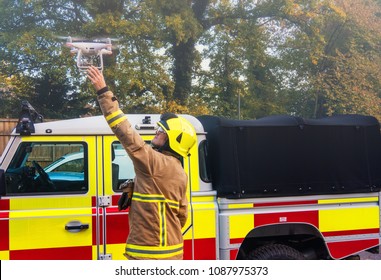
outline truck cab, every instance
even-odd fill
[[[0,224],[2,229],[0,233],[0,259],[125,259],[123,255],[126,239],[128,235],[128,210],[118,211],[117,203],[121,193],[118,185],[129,179],[133,179],[135,175],[131,160],[112,132],[102,116],[86,118],[38,123],[29,122],[24,118],[23,122],[29,124],[23,128],[13,131],[9,142],[0,160]],[[205,133],[200,122],[194,117],[185,115],[197,130],[198,144],[191,150],[191,156],[183,161],[184,170],[189,174],[188,195],[194,209],[200,209],[199,214],[190,213],[188,222],[184,228],[185,250],[185,258],[215,258],[217,248],[215,243],[216,223],[216,201],[205,168],[201,172],[205,180],[199,180],[199,164],[202,160],[198,155],[205,139]],[[160,115],[127,115],[128,119],[148,144],[154,136]],[[214,249],[197,256],[196,249],[208,243]],[[205,227],[198,219],[204,215],[211,217],[212,224]],[[201,227],[196,234],[194,227]],[[191,199],[190,192],[195,194]]]

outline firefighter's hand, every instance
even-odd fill
[[[131,204],[134,186],[134,181],[129,179],[120,185],[120,187],[119,187],[123,192],[119,200],[118,201],[118,209],[119,211],[127,209]]]
[[[121,211],[127,209],[131,204],[131,199],[132,199],[127,192],[123,192],[121,196],[118,201],[118,210]]]
[[[96,90],[97,91],[106,87],[106,83],[103,75],[101,71],[95,67],[94,66],[90,66],[87,71],[87,76],[92,83]]]

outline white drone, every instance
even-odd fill
[[[103,69],[103,55],[112,55],[112,48],[111,39],[109,38],[103,40],[85,41],[87,40],[77,41],[73,41],[72,37],[68,36],[67,39],[66,46],[71,48],[71,54],[77,54],[76,58],[77,66],[81,72],[85,71],[91,66],[96,66],[101,72]]]

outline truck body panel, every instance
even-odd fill
[[[342,259],[368,249],[374,250],[380,245],[380,177],[381,150],[379,128],[373,119],[365,118],[348,120],[336,119],[334,124],[339,127],[339,132],[324,122],[307,123],[299,119],[281,118],[283,124],[280,128],[275,125],[279,120],[267,119],[257,122],[230,122],[213,117],[196,117],[183,115],[193,124],[197,132],[198,142],[190,151],[191,156],[183,160],[183,166],[189,177],[188,188],[189,213],[187,222],[183,229],[184,241],[184,259],[252,259],[258,248],[280,244],[290,247],[302,253],[305,259]],[[121,195],[119,184],[135,176],[131,161],[102,116],[86,118],[34,124],[34,133],[25,134],[14,131],[0,161],[0,259],[125,259],[123,254],[129,226],[128,210],[118,211],[117,202]],[[130,122],[148,144],[154,136],[160,115],[127,115]],[[339,168],[333,163],[324,172],[332,172],[331,176],[323,176],[326,180],[315,181],[316,173],[310,173],[299,176],[306,166],[317,168],[334,155],[341,155],[340,163],[347,161],[345,167]],[[322,124],[326,127],[317,134],[308,132],[311,140],[322,132],[325,140],[314,139],[307,148],[303,147],[303,133],[311,127],[321,129]],[[306,149],[347,143],[332,156],[333,151],[332,147],[306,155]],[[290,136],[276,139],[274,130]],[[306,160],[319,157],[312,166]],[[336,131],[335,137],[330,137],[327,132]],[[275,144],[277,153],[270,150]],[[291,174],[295,167],[298,173]],[[297,142],[296,148],[290,149]]]

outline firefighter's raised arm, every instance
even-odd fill
[[[107,87],[104,77],[102,72],[95,67],[94,66],[90,66],[92,67],[89,67],[87,73],[87,77],[89,78],[93,85],[97,92],[98,91]]]

